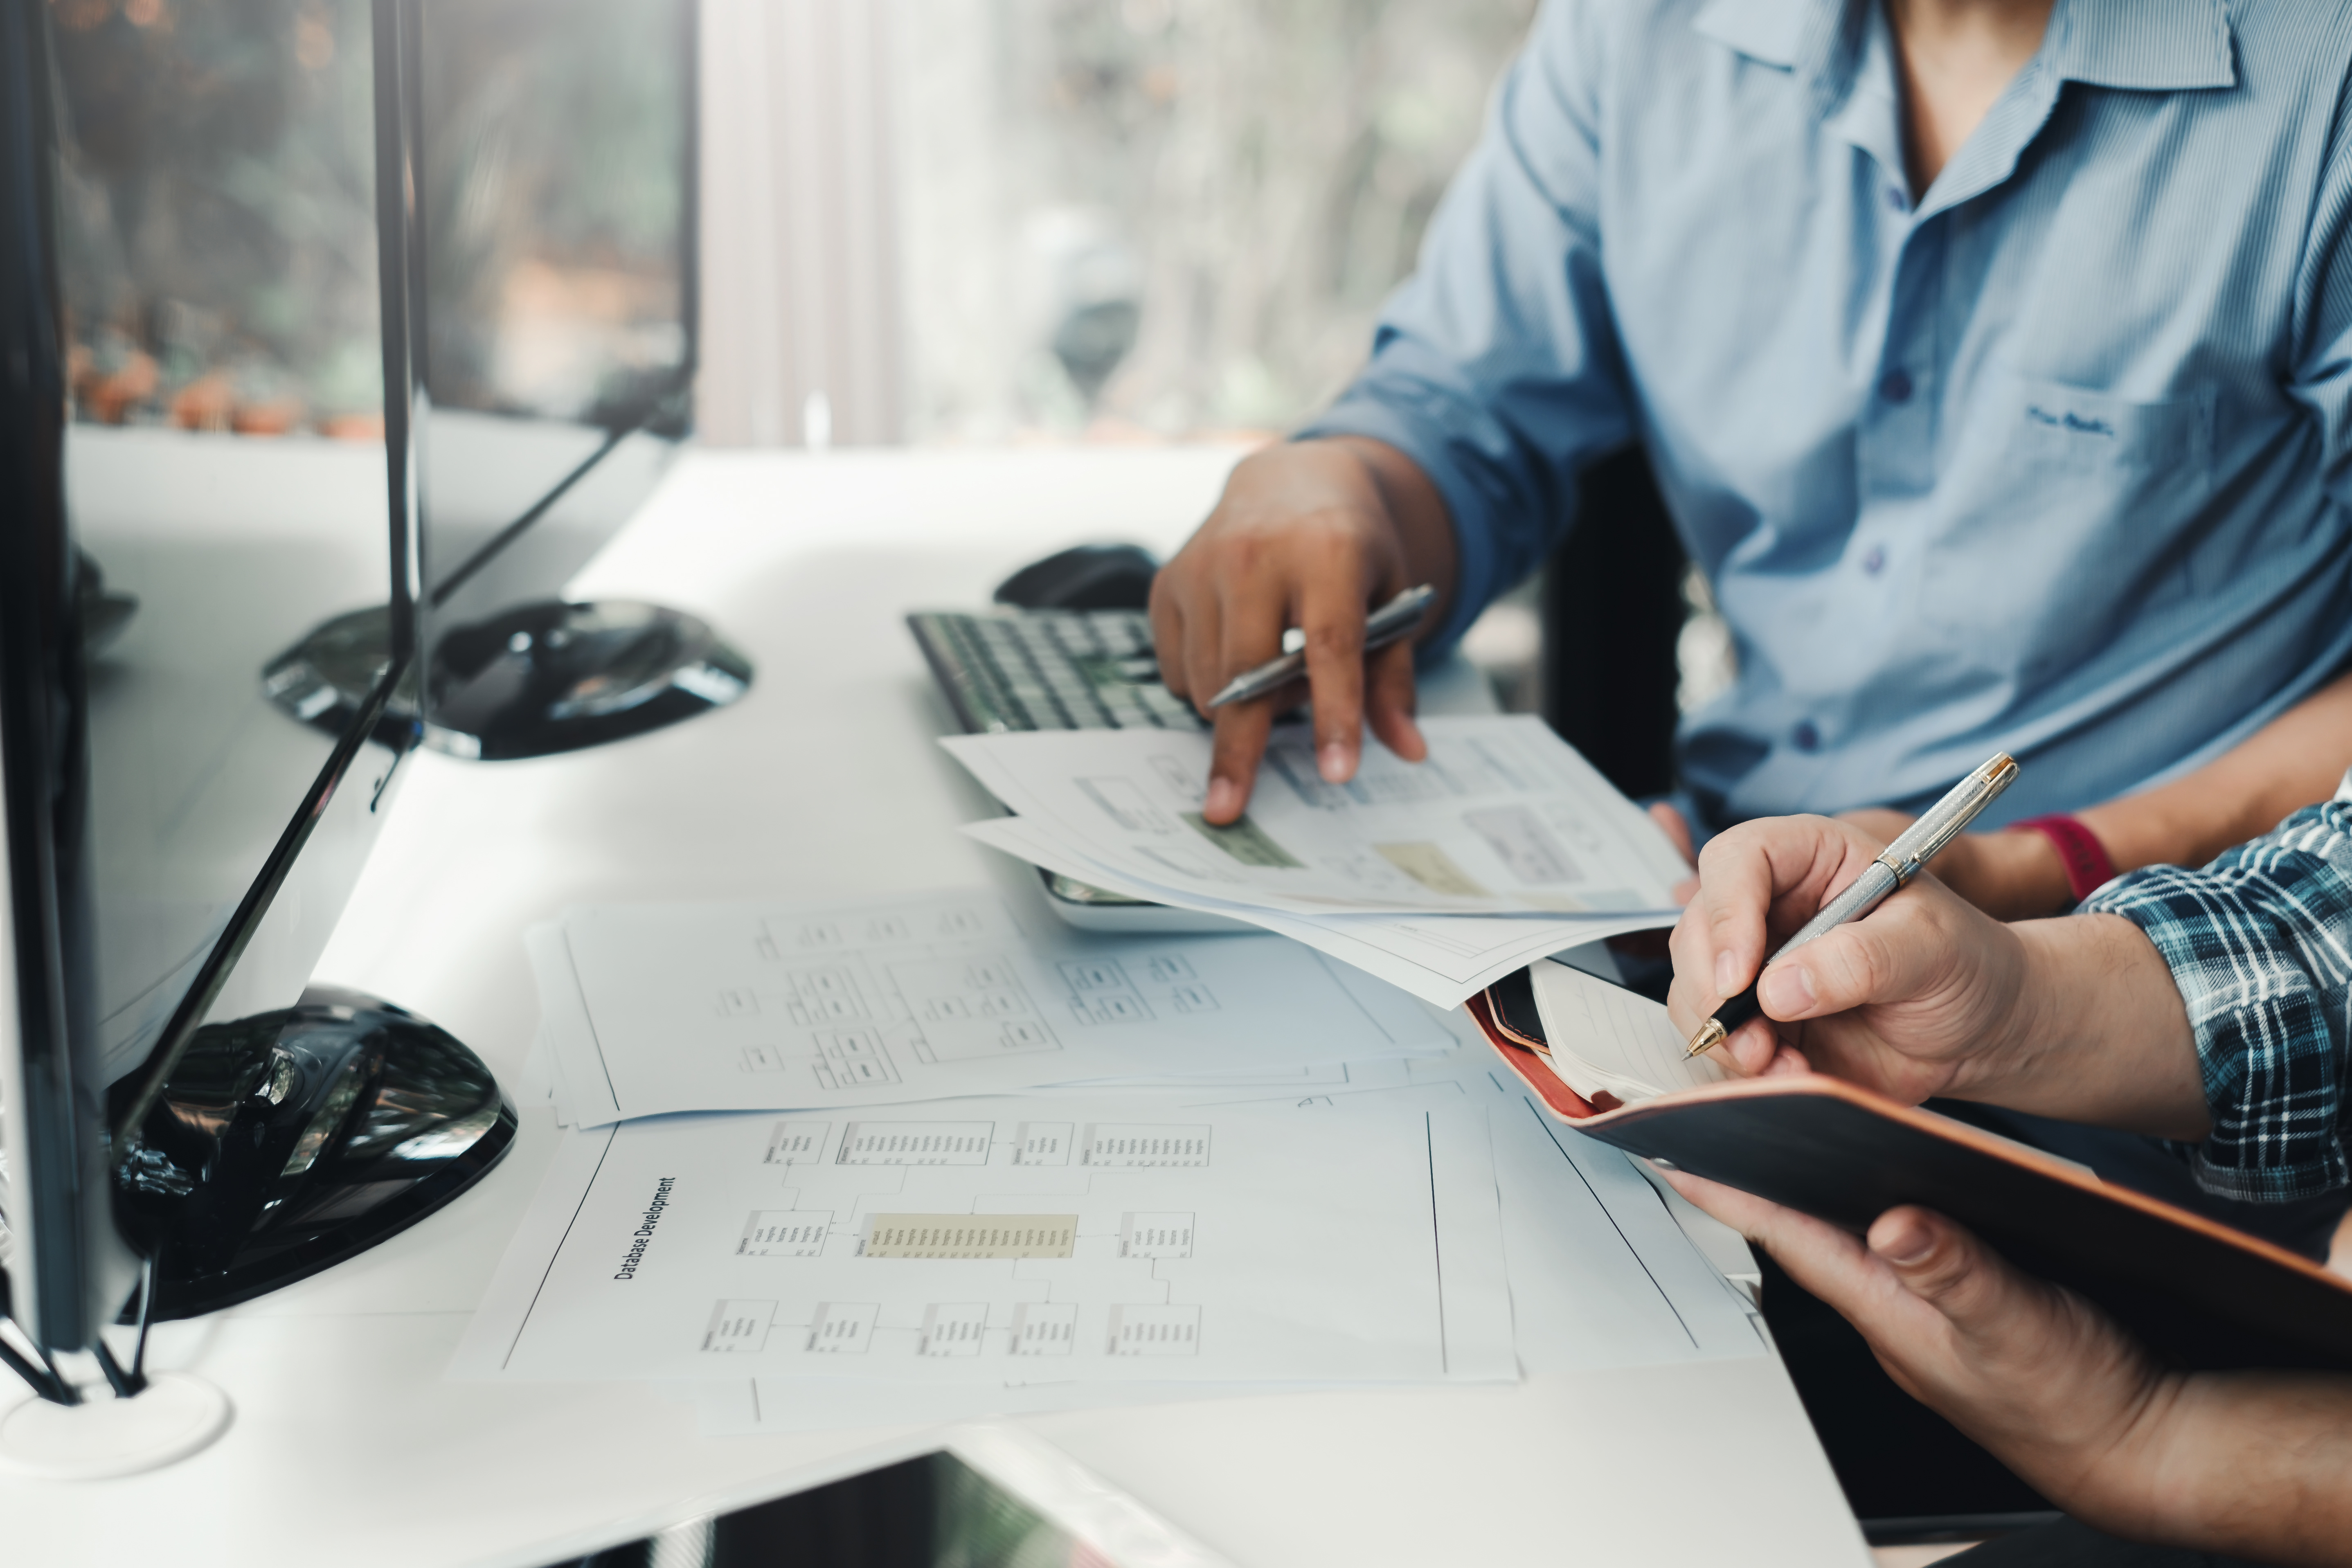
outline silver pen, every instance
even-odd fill
[[[1425,584],[1407,589],[1370,614],[1366,622],[1364,649],[1368,653],[1410,636],[1436,595],[1433,587]],[[1210,710],[1265,695],[1294,679],[1307,668],[1304,649],[1282,655],[1235,677],[1207,703]]]
[[[1766,966],[1843,923],[1866,914],[1886,897],[1909,883],[1926,862],[1958,837],[2018,776],[2018,763],[2006,752],[1996,754],[1957,784],[1891,843],[1852,884],[1831,900],[1767,961]],[[1690,1040],[1685,1057],[1696,1056],[1722,1043],[1735,1030],[1762,1013],[1758,994],[1759,980],[1719,1005]]]

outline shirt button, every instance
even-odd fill
[[[1813,721],[1801,721],[1794,728],[1791,737],[1793,742],[1799,750],[1809,753],[1817,751],[1821,742],[1821,735]]]
[[[1913,382],[1906,371],[1899,368],[1888,372],[1881,380],[1880,388],[1883,396],[1890,403],[1900,404],[1907,401],[1914,390]]]
[[[1874,576],[1882,571],[1885,563],[1885,553],[1882,547],[1874,545],[1865,553],[1861,563],[1865,573]]]
[[[1885,193],[1887,204],[1890,208],[1898,212],[1906,210],[1908,204],[1906,193],[1901,188],[1889,186]]]

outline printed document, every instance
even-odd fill
[[[850,906],[741,904],[580,908],[527,939],[542,993],[543,1026],[564,1120],[586,1126],[669,1112],[883,1104],[1080,1082],[1272,1072],[1448,1050],[1454,1037],[1411,997],[1272,936],[1100,937],[1060,930],[1026,933],[996,894],[976,890]]]
[[[1411,764],[1369,740],[1354,779],[1328,784],[1317,774],[1310,736],[1280,732],[1269,743],[1247,815],[1231,826],[1211,826],[1202,814],[1213,741],[1206,733],[1127,730],[1023,732],[949,737],[940,742],[1026,825],[1121,875],[1188,894],[1290,913],[1675,915],[1672,888],[1689,873],[1659,827],[1532,715],[1434,717],[1422,723],[1430,755]]]
[[[1076,851],[1026,817],[1013,816],[967,824],[963,831],[982,842],[1045,868],[1121,894],[1233,918],[1285,936],[1442,1008],[1452,1008],[1502,976],[1552,953],[1618,934],[1671,924],[1674,915],[1654,913],[1570,918],[1528,915],[1291,915],[1253,905],[1199,896],[1132,877]]]
[[[871,1110],[661,1118],[569,1134],[463,1342],[457,1375],[522,1379],[795,1378],[970,1386],[1145,1383],[1344,1384],[1516,1379],[1509,1294],[1485,1111],[1452,1086],[1301,1108],[1261,1103],[1192,1107],[1160,1099],[982,1098]]]

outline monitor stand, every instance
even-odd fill
[[[544,601],[512,607],[481,621],[441,630],[435,638],[425,676],[425,745],[467,759],[496,761],[554,754],[635,735],[732,702],[749,688],[751,664],[698,617],[649,604],[609,599],[587,604]],[[300,720],[338,733],[354,718],[388,657],[390,613],[381,607],[350,613],[324,624],[264,668],[264,688],[273,701]],[[417,732],[416,692],[405,684],[383,721],[408,736]]]
[[[217,1386],[184,1373],[142,1373],[146,1324],[224,1309],[325,1269],[406,1228],[474,1185],[512,1145],[519,1122],[489,1069],[454,1037],[398,1007],[353,991],[313,986],[294,1007],[198,1029],[142,1121],[140,1139],[116,1169],[116,1216],[125,1235],[148,1259],[141,1298],[124,1316],[141,1325],[141,1350],[126,1372],[102,1345],[93,1348],[105,1382],[75,1386],[57,1366],[19,1368],[50,1390],[0,1411],[0,1469],[53,1479],[98,1479],[156,1469],[205,1447],[228,1426],[232,1407]]]
[[[140,1142],[117,1167],[116,1215],[126,1237],[152,1260],[152,1302],[138,1304],[142,1316],[162,1321],[215,1310],[296,1281],[348,1258],[416,1222],[473,1185],[510,1147],[519,1123],[489,1068],[446,1031],[388,1003],[341,988],[311,987],[295,1007],[200,1028],[143,1121]]]

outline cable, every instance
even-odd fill
[[[157,1255],[152,1252],[142,1261],[140,1314],[133,1355],[128,1375],[135,1390],[144,1388],[143,1363],[153,1317],[157,1268]],[[159,1242],[156,1252],[162,1249]]]
[[[68,1392],[53,1373],[26,1357],[4,1338],[0,1338],[0,1364],[5,1364],[26,1383],[38,1397],[61,1405],[69,1405],[76,1402],[66,1395]]]
[[[110,1386],[119,1399],[133,1398],[141,1389],[121,1367],[101,1338],[94,1338],[90,1348]]]

